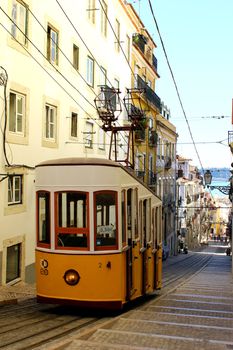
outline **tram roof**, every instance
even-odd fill
[[[73,157],[71,158],[64,158],[47,160],[36,165],[36,167],[53,166],[64,166],[71,165],[69,166],[84,165],[96,165],[105,166],[120,167],[122,166],[118,163],[111,160],[99,158],[91,158],[77,157]]]

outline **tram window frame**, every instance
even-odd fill
[[[138,188],[135,188],[134,193],[134,238],[137,239],[140,237],[139,232],[140,232],[139,225],[139,209],[138,192]]]
[[[118,193],[117,191],[105,190],[99,190],[101,191],[96,191],[93,193],[94,219],[94,247],[96,251],[105,250],[114,250],[118,249],[118,218]],[[113,231],[115,230],[115,237],[110,237],[108,232],[97,235],[97,229],[97,196],[102,194],[103,196],[103,194],[112,195],[114,199],[115,211],[115,228]],[[113,244],[108,244],[108,242],[112,242],[110,240],[111,238],[113,243],[113,238],[115,238],[115,243]],[[109,222],[108,225],[102,225],[105,226],[110,226]],[[102,214],[104,213],[102,209]],[[109,215],[109,212],[108,214],[105,215]],[[104,219],[107,220],[109,219]]]
[[[133,223],[134,225],[133,218],[133,204],[134,206],[133,199],[133,192],[132,188],[128,188],[126,194],[127,212],[127,232],[128,242],[133,239]]]
[[[139,229],[139,238],[142,246],[142,231],[143,233],[142,228],[142,201],[140,198],[139,203],[139,227],[138,225]]]
[[[89,193],[87,192],[71,190],[66,190],[64,191],[59,191],[55,192],[54,196],[55,218],[55,248],[61,250],[89,250],[90,245],[89,222]],[[66,226],[61,226],[61,218],[59,209],[62,203],[59,202],[60,198],[62,199],[62,197],[58,197],[63,194],[69,195],[67,194],[77,195],[77,200],[79,195],[85,197],[85,209],[82,214],[85,215],[85,227],[77,227],[78,222],[75,226],[70,224],[71,216],[69,216],[69,209],[70,211],[72,201],[70,200],[67,202],[70,206],[70,208],[66,205],[66,211],[62,212],[62,216],[66,215]],[[73,216],[78,213],[78,205],[76,202],[76,209],[74,208]],[[74,242],[79,243],[79,245],[75,245]],[[66,198],[67,201],[67,195]]]
[[[146,239],[147,243],[151,243],[152,242],[152,238],[151,221],[151,213],[152,207],[151,198],[150,198],[148,199],[147,200],[147,217],[148,215],[147,220],[147,234]]]
[[[123,247],[127,245],[126,240],[127,242],[127,237],[126,220],[126,191],[125,189],[121,191],[121,215],[122,233],[122,245]]]
[[[41,190],[36,192],[36,212],[37,232],[37,246],[39,247],[50,248],[51,246],[51,195],[49,191],[43,191]],[[45,211],[44,216],[45,214],[45,219],[41,221],[40,220],[41,215],[40,210],[40,206],[39,204],[40,198],[45,198]],[[43,236],[43,231],[45,228],[45,232],[46,238],[45,240],[40,239],[40,222],[42,222],[42,234]]]
[[[153,207],[152,210],[152,244],[155,249],[157,249],[157,212],[158,208],[157,207]]]

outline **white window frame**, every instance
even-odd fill
[[[87,56],[86,78],[87,82],[90,86],[94,87],[94,59],[89,56]]]
[[[105,1],[103,0],[102,0],[101,13],[101,31],[102,35],[107,36],[107,17],[108,7]]]
[[[95,15],[96,7],[95,0],[88,0],[87,16],[88,19],[91,23],[95,24]]]
[[[120,29],[121,31],[120,27],[120,23],[118,19],[116,19],[115,22],[115,29],[116,37],[115,48],[117,52],[120,52]]]
[[[47,57],[51,64],[58,65],[58,50],[59,34],[58,30],[49,24],[48,23],[47,32]]]
[[[105,150],[105,134],[104,130],[100,127],[99,128],[99,141],[98,146],[100,150]]]
[[[75,70],[79,70],[79,47],[77,45],[73,44],[73,66]]]
[[[102,86],[107,85],[107,71],[102,65],[100,68],[100,78],[99,82],[100,80],[100,85]]]
[[[12,11],[11,15],[13,23],[11,25],[11,33],[14,39],[15,39],[21,43],[21,44],[26,45],[28,40],[27,41],[28,29],[28,5],[26,5],[23,1],[19,0],[13,0],[12,5]]]
[[[26,110],[26,96],[17,92],[13,91],[10,91],[9,104],[9,124],[8,128],[10,133],[13,133],[21,136],[25,136],[25,130]],[[12,105],[12,100],[14,97],[14,102]],[[19,105],[21,102],[21,111]]]
[[[126,56],[129,63],[130,61],[130,52],[131,54],[130,47],[130,36],[128,35],[126,35]]]
[[[114,86],[117,91],[119,91],[120,87],[120,83],[118,79],[114,78]],[[120,97],[117,93],[116,98],[116,102],[118,106],[120,103]]]
[[[52,142],[54,142],[56,141],[57,133],[57,107],[47,103],[45,105],[45,123],[44,134],[45,140]]]
[[[86,126],[84,134],[84,144],[86,148],[93,148],[93,123],[92,123],[88,121],[86,122]]]
[[[74,112],[71,112],[70,130],[70,137],[73,138],[77,139],[78,137],[78,113]],[[76,122],[74,122],[76,125],[73,124],[73,121],[76,117]],[[73,129],[74,128],[76,129]]]
[[[8,206],[11,205],[22,204],[23,202],[23,176],[21,175],[10,175],[8,178]]]

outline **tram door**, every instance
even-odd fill
[[[157,237],[157,247],[156,258],[157,262],[156,275],[156,289],[160,289],[162,286],[162,208],[160,205],[160,207],[156,209],[156,219]]]
[[[154,275],[153,288],[156,289],[157,289],[157,285],[158,271],[158,235],[157,222],[157,218],[158,208],[157,207],[152,209],[152,228],[153,246],[153,257],[154,271]]]
[[[131,300],[141,295],[141,277],[142,273],[141,260],[141,256],[139,236],[139,217],[138,188],[128,189],[126,192],[126,216],[127,238],[126,264],[127,292],[127,299]]]
[[[151,198],[144,200],[143,211],[144,209],[144,223],[145,231],[144,229],[145,238],[145,242],[144,246],[146,250],[145,252],[144,265],[145,273],[144,286],[145,292],[152,292],[154,288],[154,266],[153,245],[152,224]]]
[[[147,289],[148,274],[147,253],[147,229],[148,224],[147,219],[147,201],[145,198],[142,203],[142,211],[141,215],[142,215],[141,219],[142,229],[142,233],[141,242],[142,246],[140,252],[141,252],[142,270],[142,294],[145,294]]]
[[[128,189],[125,194],[126,196],[126,227],[127,233],[126,237],[128,248],[126,252],[126,300],[130,300],[133,293],[133,250],[132,229],[132,189]]]

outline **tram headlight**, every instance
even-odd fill
[[[64,279],[67,284],[72,286],[77,285],[80,279],[80,275],[79,274],[76,270],[72,269],[66,271],[63,277]]]

